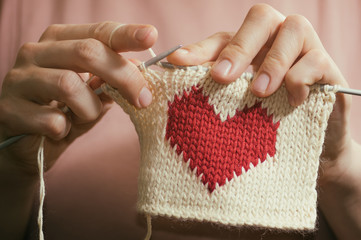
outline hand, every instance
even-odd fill
[[[5,149],[0,151],[0,157],[32,174],[37,174],[36,159],[36,152],[39,145],[41,135],[47,136],[45,151],[46,166],[48,170],[59,155],[74,139],[88,130],[102,117],[109,107],[111,100],[103,94],[99,97],[93,92],[93,88],[97,88],[104,80],[117,89],[121,94],[137,107],[147,106],[151,100],[151,94],[147,88],[143,76],[135,65],[120,55],[119,52],[144,50],[152,46],[157,38],[157,30],[151,25],[124,25],[116,29],[119,23],[111,22],[103,22],[97,24],[75,25],[51,25],[43,34],[38,43],[27,43],[23,45],[18,54],[14,68],[9,71],[4,80],[2,92],[0,98],[0,141],[14,135],[25,134],[30,135]],[[90,73],[97,76],[89,85],[84,82],[90,75],[85,73]],[[65,105],[71,110],[66,115],[59,109]],[[110,40],[110,35],[115,28],[116,30]]]
[[[183,65],[196,65],[214,61],[211,73],[214,80],[220,83],[230,83],[240,76],[250,65],[257,71],[251,87],[252,92],[259,97],[267,97],[276,91],[284,81],[288,94],[288,98],[291,105],[298,106],[306,99],[309,93],[309,86],[315,83],[339,84],[347,87],[347,83],[339,70],[324,48],[318,36],[309,21],[302,16],[294,15],[286,17],[268,5],[258,4],[251,8],[237,33],[219,32],[202,41],[185,47],[169,56],[168,60],[174,64]],[[330,119],[326,139],[325,150],[322,155],[324,159],[335,160],[340,156],[345,148],[350,145],[351,139],[349,132],[349,114],[351,101],[349,96],[340,95],[337,95],[337,101]],[[328,161],[334,163],[336,161]]]
[[[230,83],[240,76],[251,65],[256,72],[251,88],[252,92],[259,97],[267,97],[276,91],[284,81],[288,94],[288,99],[291,105],[298,106],[306,99],[309,93],[309,86],[315,83],[337,84],[346,87],[348,85],[338,68],[326,51],[315,31],[307,19],[301,16],[293,15],[286,17],[268,5],[258,4],[251,8],[237,33],[217,33],[210,37],[197,43],[189,45],[169,56],[168,61],[180,65],[195,65],[214,62],[210,72],[214,80],[220,83]],[[329,120],[325,138],[324,149],[321,157],[320,176],[318,180],[320,189],[319,194],[319,204],[333,230],[340,239],[359,239],[361,226],[361,200],[361,166],[360,161],[361,147],[351,139],[349,122],[351,101],[351,97],[343,94],[337,94],[334,108]]]

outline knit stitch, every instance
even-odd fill
[[[170,139],[171,148],[177,145],[176,150],[178,155],[183,154],[183,158],[185,162],[189,162],[189,166],[192,171],[197,168],[196,175],[201,177],[202,182],[207,185],[210,192],[214,191],[217,183],[220,187],[233,178],[235,173],[238,177],[241,173],[243,168],[245,172],[250,168],[250,164],[257,165],[259,160],[263,162],[268,154],[272,157],[275,153],[276,131],[279,125],[278,121],[275,125],[272,120],[272,116],[267,116],[267,110],[261,108],[259,103],[250,108],[245,107],[242,111],[237,110],[235,116],[229,117],[223,122],[220,119],[219,115],[215,115],[212,107],[208,103],[208,98],[202,94],[202,89],[198,89],[194,86],[189,94],[186,91],[180,99],[177,95],[172,103],[169,103],[168,116],[168,121],[166,131],[166,140]]]
[[[268,98],[258,98],[250,92],[251,74],[245,73],[233,83],[227,85],[217,84],[201,66],[198,70],[178,69],[160,71],[148,69],[143,73],[153,92],[153,103],[146,109],[137,109],[130,104],[114,89],[106,84],[101,88],[109,95],[129,114],[138,134],[141,148],[141,162],[140,166],[138,210],[143,213],[155,216],[159,215],[188,220],[207,221],[232,226],[252,225],[271,228],[292,229],[311,229],[315,228],[317,191],[315,190],[319,163],[328,118],[335,100],[335,94],[319,92],[319,85],[312,86],[307,100],[296,108],[289,105],[284,85]]]

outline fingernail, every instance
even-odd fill
[[[141,29],[136,30],[135,36],[136,40],[140,41],[144,41],[151,31],[152,30],[151,27],[145,27],[143,28],[139,28]]]
[[[138,97],[139,105],[142,107],[146,107],[150,105],[152,101],[152,94],[148,88],[147,87],[143,87],[143,88],[140,92],[139,99]]]
[[[265,93],[266,90],[268,86],[270,79],[268,75],[264,73],[261,73],[254,81],[252,87],[254,91],[261,93]]]
[[[232,67],[232,63],[228,60],[221,60],[214,68],[213,66],[212,72],[220,76],[224,76],[224,77],[228,75]]]
[[[184,49],[179,49],[175,52],[177,52],[177,54],[184,55],[188,54],[190,52],[188,50]]]

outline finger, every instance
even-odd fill
[[[75,24],[57,24],[49,26],[40,39],[40,41],[52,41],[71,40],[93,38],[100,41],[117,52],[145,50],[154,44],[158,35],[156,28],[150,25],[130,24],[122,25],[119,23],[106,21],[108,22],[104,22],[93,24],[85,24],[81,25]]]
[[[93,76],[90,81],[87,82],[90,88],[94,90],[100,88],[103,83],[105,83],[102,79],[96,76]],[[100,93],[98,96],[100,99],[103,105],[108,104],[113,102],[113,99],[106,94],[104,93]]]
[[[272,45],[258,71],[252,84],[251,89],[256,96],[263,97],[268,96],[277,90],[280,86],[286,73],[298,58],[303,56],[304,54],[312,49],[323,49],[323,47],[311,24],[303,16],[293,15],[287,17],[281,27]]]
[[[41,106],[35,103],[18,98],[9,98],[3,101],[0,107],[2,112],[7,119],[6,120],[7,125],[5,129],[5,135],[10,136],[22,134],[29,134],[44,135],[55,140],[59,140],[67,136],[71,128],[71,124],[68,118],[60,110],[60,109],[45,105]]]
[[[111,50],[98,40],[92,39],[85,39],[83,40],[70,40],[55,42],[48,42],[40,43],[35,45],[36,49],[35,63],[39,66],[49,68],[56,68],[69,69],[76,72],[89,72],[99,77],[117,89],[129,102],[138,107],[146,107],[152,102],[152,96],[141,73],[135,65],[120,55]]]
[[[81,78],[77,73],[67,70],[49,69],[33,67],[33,68],[27,72],[32,72],[23,78],[19,77],[14,79],[24,79],[22,80],[17,80],[13,88],[12,92],[24,98],[42,105],[47,104],[54,100],[65,103],[77,117],[82,122],[91,122],[98,118],[102,110],[102,103],[93,91]]]
[[[300,105],[307,98],[309,94],[309,87],[317,82],[321,83],[325,83],[333,85],[336,84],[344,85],[345,81],[337,68],[332,60],[324,50],[314,49],[308,52],[289,70],[285,76],[285,86],[288,92],[288,98],[291,105],[296,106]]]
[[[263,62],[270,48],[265,46],[258,52],[258,53],[254,59],[252,60],[251,64],[253,68],[253,72],[257,72],[259,68]]]
[[[280,25],[283,22],[284,16],[271,7],[265,4],[258,4],[252,7],[246,17],[244,22],[234,37],[230,42],[223,50],[220,54],[211,71],[211,75],[217,82],[224,83],[228,83],[238,78],[245,71],[262,47],[272,40]]]
[[[167,58],[168,61],[176,65],[199,65],[211,61],[215,61],[220,53],[224,48],[230,41],[234,35],[234,33],[226,32],[220,32],[213,35],[202,41],[181,48],[170,55]]]

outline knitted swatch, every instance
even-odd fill
[[[143,74],[153,91],[153,102],[148,108],[139,110],[131,105],[114,89],[108,85],[103,85],[103,90],[109,95],[129,114],[138,134],[141,148],[141,158],[138,208],[140,212],[155,216],[159,215],[187,220],[207,221],[231,226],[252,225],[271,228],[294,229],[311,229],[315,228],[317,193],[315,189],[319,163],[328,118],[331,112],[335,97],[335,93],[321,93],[317,85],[312,87],[308,99],[300,106],[296,108],[289,105],[286,90],[284,86],[268,98],[257,98],[251,93],[249,88],[252,75],[244,73],[236,82],[226,85],[219,84],[213,81],[208,72],[201,67],[197,70],[181,69],[158,71],[147,69]]]

